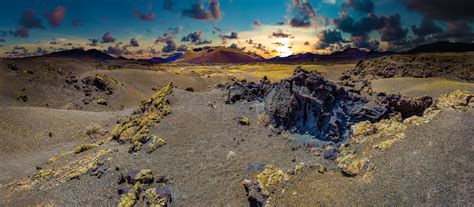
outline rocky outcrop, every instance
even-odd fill
[[[299,67],[294,71],[294,75],[277,83],[272,84],[265,78],[258,83],[248,83],[244,81],[238,82],[233,85],[228,86],[228,103],[233,103],[244,100],[247,101],[261,101],[265,103],[265,112],[271,117],[272,123],[276,128],[281,128],[291,132],[310,135],[319,140],[339,143],[347,140],[350,135],[350,126],[357,123],[364,121],[376,122],[380,120],[391,116],[399,112],[405,117],[413,115],[422,114],[425,108],[429,107],[432,102],[429,97],[413,100],[409,100],[400,96],[381,94],[377,97],[363,97],[340,86],[327,80],[319,73],[306,71]]]

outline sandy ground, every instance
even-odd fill
[[[2,164],[0,167],[0,183],[4,184],[14,178],[22,177],[35,171],[35,166],[47,161],[47,159],[61,152],[68,150],[81,143],[94,141],[86,135],[85,128],[92,123],[99,124],[106,128],[113,126],[118,118],[129,114],[130,110],[118,112],[94,112],[67,110],[40,108],[36,107],[0,107],[0,161]],[[51,131],[52,137],[48,136]]]
[[[287,194],[276,199],[275,203],[283,205],[290,205],[297,203],[306,206],[318,205],[357,206],[388,206],[411,205],[434,206],[443,205],[470,206],[474,200],[474,189],[472,185],[474,181],[473,171],[474,167],[473,163],[474,151],[472,147],[474,131],[470,123],[474,122],[474,112],[443,112],[429,124],[409,128],[406,132],[407,138],[396,144],[389,150],[378,156],[374,156],[372,160],[376,168],[368,183],[359,178],[348,178],[336,173],[321,174],[313,172],[309,172],[298,179],[286,189]]]
[[[458,89],[470,91],[474,91],[474,83],[450,79],[442,78],[390,78],[386,79],[372,80],[372,88],[378,92],[395,93],[395,94],[399,93],[406,96],[412,97],[429,96],[434,97],[438,97],[442,94],[446,94]]]

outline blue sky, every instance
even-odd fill
[[[0,56],[23,56],[74,48],[95,48],[117,55],[142,57],[160,56],[190,48],[206,46],[231,46],[268,57],[273,56],[283,56],[296,53],[307,52],[325,53],[349,47],[383,50],[399,50],[435,40],[448,40],[472,42],[472,16],[469,12],[461,16],[443,11],[441,0],[298,0],[105,0],[0,0],[2,5],[0,9]],[[181,41],[191,33],[197,41]],[[420,5],[434,3],[435,7],[427,9]],[[140,46],[130,46],[132,37],[138,42]],[[451,2],[473,4],[468,1],[454,0]],[[165,1],[174,5],[172,9],[165,7]],[[417,26],[417,36],[412,30],[412,25]],[[420,24],[425,17],[427,23],[422,28]],[[172,32],[169,28],[178,28],[179,32]],[[106,32],[111,39],[104,41]],[[92,44],[91,39],[97,40],[98,44]],[[361,20],[371,20],[369,25]],[[30,12],[24,21],[26,11]],[[235,32],[235,36],[231,36],[231,32]],[[276,24],[283,21],[283,25]]]

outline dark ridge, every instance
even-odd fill
[[[408,54],[425,53],[448,52],[469,52],[474,51],[474,43],[464,43],[456,42],[458,43],[444,41],[442,42],[437,42],[425,45],[419,46],[404,53]]]
[[[381,57],[383,56],[395,54],[395,52],[388,51],[384,52],[374,51],[365,51],[355,48],[348,48],[342,51],[338,51],[331,54],[324,55],[320,55],[311,53],[306,53],[293,55],[286,57],[276,57],[266,60],[269,62],[333,62],[350,61],[354,61]]]
[[[169,63],[173,62],[177,60],[183,56],[183,53],[174,53],[167,57],[154,57],[148,60],[154,63]]]
[[[70,49],[72,50],[67,50],[55,52],[45,55],[43,56],[48,57],[61,57],[80,58],[90,58],[104,60],[112,60],[117,59],[112,56],[98,50],[94,49],[87,50],[79,49]]]

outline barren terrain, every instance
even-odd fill
[[[144,206],[153,204],[179,206],[241,206],[271,204],[312,206],[317,205],[469,205],[474,203],[473,151],[474,91],[472,60],[473,53],[451,53],[426,56],[420,55],[388,56],[353,64],[273,64],[267,63],[194,65],[190,64],[140,64],[134,61],[42,57],[0,60],[0,201],[0,205],[107,206],[133,204]],[[309,73],[309,77],[334,83],[336,98],[344,91],[348,97],[347,105],[353,105],[353,99],[367,100],[364,110],[377,110],[384,107],[391,112],[379,117],[349,124],[350,138],[341,142],[302,142],[319,138],[292,128],[278,126],[273,118],[282,114],[269,112],[276,99],[271,94],[293,77],[297,65]],[[417,116],[401,119],[397,113],[404,115],[405,111],[391,108],[378,102],[380,93],[408,96],[394,104],[417,106],[417,102],[407,98],[432,97],[432,103]],[[249,94],[243,93],[235,103],[229,103],[229,90],[241,84],[244,92],[255,93],[244,84],[251,82],[258,83],[265,76],[270,83],[260,85],[265,94],[253,100],[242,98]],[[311,93],[303,86],[294,100],[328,100]],[[302,80],[307,87],[316,87],[315,91],[328,90],[329,85],[312,86],[309,78]],[[138,175],[145,170],[151,170],[153,178]],[[149,197],[150,189],[156,189],[154,200]],[[414,64],[401,64],[412,59]],[[334,103],[337,114],[340,105]],[[315,120],[305,117],[305,123]],[[296,103],[287,107],[299,107]],[[308,108],[318,104],[307,104]]]

